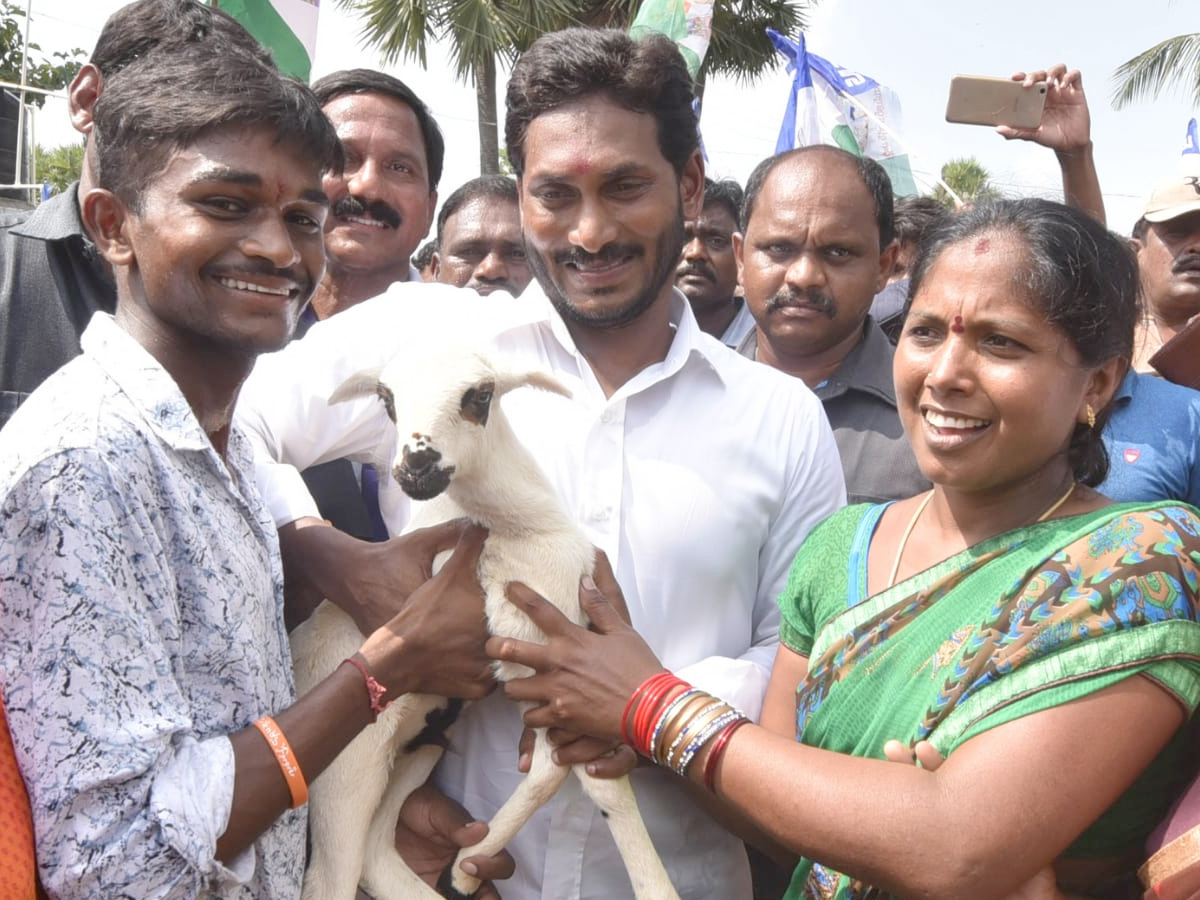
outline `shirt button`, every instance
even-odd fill
[[[615,411],[611,409],[607,409],[601,414],[600,420],[602,424],[612,424],[617,418]]]
[[[603,522],[610,520],[612,513],[612,508],[608,506],[596,508],[593,514],[593,520]]]

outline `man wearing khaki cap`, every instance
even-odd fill
[[[1133,367],[1138,371],[1154,373],[1149,358],[1200,312],[1200,168],[1192,174],[1179,173],[1159,183],[1151,194],[1142,217],[1134,226],[1132,234],[1140,268],[1145,308],[1144,317],[1135,339]]]

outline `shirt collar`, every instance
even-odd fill
[[[1113,398],[1113,404],[1123,404],[1129,402],[1133,397],[1140,375],[1131,367],[1123,378]]]
[[[832,376],[816,388],[815,392],[822,399],[831,399],[852,389],[876,396],[895,408],[896,403],[892,364],[894,350],[883,331],[869,315],[864,324],[864,337],[850,352]]]
[[[78,193],[79,183],[75,182],[62,192],[49,198],[38,205],[24,221],[11,227],[10,232],[23,236],[48,241],[60,241],[73,237],[77,237],[90,244],[79,214]]]
[[[110,314],[96,312],[81,337],[82,350],[108,375],[135,408],[141,411],[148,428],[168,446],[179,451],[215,451],[178,385],[169,373],[144,347],[118,325]],[[229,443],[230,463],[249,462],[239,457],[246,451],[238,434],[233,434]]]
[[[661,362],[649,366],[619,390],[615,396],[635,392],[653,383],[673,376],[693,359],[723,380],[723,372],[713,355],[729,350],[700,329],[687,298],[676,288],[671,292],[669,321],[674,334],[666,355]],[[562,351],[576,359],[581,373],[588,364],[577,347],[563,319],[551,303],[539,283],[534,279],[516,302],[525,315],[519,317],[514,326],[536,322],[546,327]]]

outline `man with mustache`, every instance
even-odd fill
[[[845,473],[849,502],[879,502],[911,496],[929,487],[918,468],[897,413],[892,377],[893,347],[868,313],[873,297],[885,285],[895,263],[897,248],[893,232],[893,195],[887,175],[877,163],[831,146],[811,146],[790,151],[761,162],[749,178],[742,210],[743,234],[734,236],[734,248],[743,289],[757,326],[738,347],[740,353],[802,379],[821,399],[834,432]]]
[[[676,286],[688,299],[701,330],[735,348],[754,326],[754,320],[743,298],[736,294],[738,283],[737,263],[733,252],[732,237],[737,228],[743,193],[741,187],[732,180],[713,181],[706,178],[703,210],[697,218],[686,223],[687,239],[675,274]]]
[[[551,478],[567,510],[611,560],[634,626],[678,668],[756,716],[778,635],[777,598],[796,547],[813,526],[844,502],[843,479],[831,433],[816,398],[798,381],[746,360],[701,333],[685,297],[673,286],[687,221],[701,212],[704,177],[688,70],[674,44],[659,34],[635,42],[623,31],[580,28],[544,35],[516,63],[508,86],[506,141],[517,178],[526,251],[535,279],[517,302],[437,285],[394,285],[387,294],[316,326],[305,339],[260,362],[242,394],[238,415],[258,436],[264,488],[296,577],[305,577],[369,628],[386,619],[411,569],[393,539],[378,545],[355,541],[319,523],[285,463],[308,465],[339,452],[361,459],[394,460],[400,437],[376,397],[330,405],[325,401],[344,379],[444,333],[492,347],[517,366],[548,370],[570,390],[570,399],[540,391],[519,391],[504,398],[512,427]],[[526,824],[510,848],[518,868],[503,890],[504,900],[597,900],[632,896],[631,886],[599,811],[570,782]],[[651,837],[684,900],[749,900],[749,870],[742,843],[710,817],[677,779],[640,766],[630,776]],[[479,818],[489,818],[519,782],[520,711],[498,692],[462,712],[435,777],[438,786]],[[626,754],[599,757],[592,742],[558,746],[562,762],[587,762],[610,774],[632,762]],[[391,482],[380,490],[380,505],[393,532],[404,524],[408,503]]]
[[[433,281],[469,288],[484,296],[502,290],[515,297],[522,293],[532,278],[522,238],[516,181],[506,176],[488,175],[472,179],[459,187],[447,198],[438,214],[436,246],[430,264]]]
[[[1143,215],[1133,227],[1132,236],[1138,258],[1144,302],[1144,318],[1135,339],[1134,367],[1136,371],[1157,374],[1148,360],[1159,348],[1177,334],[1200,310],[1200,168],[1174,175],[1159,183],[1152,192]]]
[[[375,70],[355,69],[336,72],[314,82],[313,90],[336,129],[345,150],[347,167],[340,175],[328,174],[323,185],[331,201],[331,226],[324,237],[328,264],[327,275],[312,299],[312,312],[316,319],[325,319],[366,299],[382,294],[392,283],[421,279],[409,260],[432,225],[444,155],[443,135],[425,104],[400,80]]]
[[[327,272],[302,317],[295,336],[303,337],[312,325],[384,292],[393,282],[422,281],[410,258],[431,226],[443,164],[444,142],[440,129],[425,104],[400,80],[376,70],[357,69],[337,71],[318,80],[311,87],[338,133],[347,162],[341,173],[327,173],[322,184],[331,202],[330,225],[325,235]],[[379,514],[377,476],[371,466],[356,466],[343,458],[304,470],[303,476],[324,517],[337,527],[360,537],[381,541],[387,533]]]

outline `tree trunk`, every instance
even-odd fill
[[[494,56],[489,54],[480,60],[475,70],[480,156],[480,175],[499,174],[499,143],[496,108],[496,69]]]

